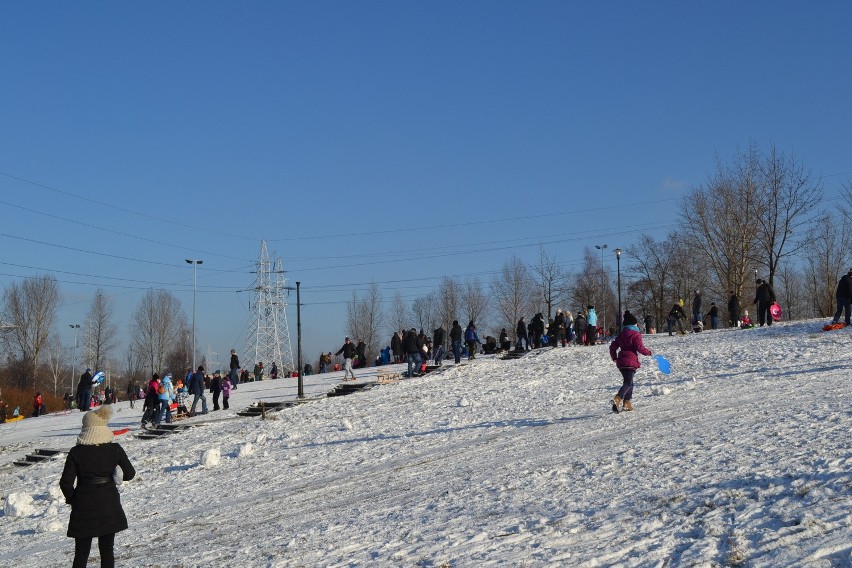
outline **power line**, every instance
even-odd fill
[[[175,226],[179,226],[183,229],[191,229],[204,232],[227,236],[244,240],[260,240],[243,235],[226,233],[216,230],[212,230],[206,227],[202,227],[186,224],[188,223],[168,220],[160,217],[114,205],[83,196],[51,186],[30,180],[2,171],[0,171],[0,175],[25,183],[63,195],[129,214]]]
[[[126,237],[181,250],[201,253],[245,262],[249,259],[234,257],[200,249],[195,249],[155,240],[149,238],[113,230],[102,227],[96,224],[80,224],[79,220],[70,219],[4,201],[0,201],[0,204],[15,208],[32,213],[67,222],[74,224],[84,230],[97,230]]]

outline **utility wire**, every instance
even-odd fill
[[[186,251],[236,260],[247,263],[248,259],[238,257],[234,257],[210,251],[188,248],[140,236],[104,228],[97,224],[88,223],[82,224],[77,220],[67,218],[40,211],[15,204],[0,200],[0,204],[15,208],[35,214],[71,223],[83,229],[92,229],[147,242]]]

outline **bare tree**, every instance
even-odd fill
[[[167,355],[179,341],[181,332],[187,325],[187,318],[178,299],[168,291],[150,289],[145,294],[137,306],[132,319],[131,330],[134,346],[150,372],[163,372]]]
[[[784,317],[788,320],[798,319],[806,317],[812,312],[811,303],[806,301],[804,293],[805,287],[805,281],[803,274],[794,269],[791,262],[785,262],[779,266],[776,276],[776,284],[774,288],[776,295],[784,310]]]
[[[37,378],[40,356],[47,342],[55,322],[61,295],[57,280],[48,274],[36,277],[24,279],[21,283],[12,283],[3,291],[2,312],[0,318],[4,323],[13,327],[1,336],[8,353],[19,361],[18,388],[27,388],[30,379],[30,387],[35,388]]]
[[[446,330],[450,330],[452,326],[452,322],[458,319],[458,315],[461,302],[461,286],[455,279],[448,277],[444,277],[441,282],[436,293],[436,300],[439,320]]]
[[[372,282],[363,298],[359,298],[357,292],[353,292],[352,300],[347,306],[347,332],[352,339],[365,341],[367,361],[373,361],[377,355],[380,348],[380,340],[379,336],[383,320],[382,299],[378,283]]]
[[[398,289],[394,294],[390,307],[388,320],[391,328],[388,335],[392,336],[394,332],[406,329],[408,320],[408,307],[401,293]]]
[[[797,161],[794,155],[785,155],[779,152],[774,144],[760,162],[762,182],[760,188],[758,210],[762,212],[756,219],[759,227],[758,242],[763,254],[758,260],[759,264],[765,266],[768,271],[770,284],[774,284],[774,278],[780,262],[785,258],[796,254],[806,242],[804,228],[810,221],[810,216],[822,199],[821,181],[812,178]]]
[[[462,290],[462,306],[467,316],[467,321],[471,321],[475,322],[479,330],[484,331],[486,326],[485,317],[487,312],[488,302],[488,297],[485,293],[482,284],[478,278],[467,279]]]
[[[577,305],[583,307],[590,305],[596,306],[596,312],[600,318],[599,325],[604,328],[606,324],[605,318],[612,316],[614,322],[616,298],[607,272],[599,256],[594,253],[587,247],[585,251],[583,268],[580,275],[571,291],[571,300]]]
[[[512,333],[513,340],[516,340],[515,332],[517,323],[521,316],[527,315],[534,309],[535,301],[536,284],[529,272],[525,263],[517,257],[513,257],[505,262],[500,272],[494,275],[490,285],[495,304],[495,311],[498,320],[494,326],[504,327]]]
[[[144,363],[137,349],[132,345],[130,345],[125,352],[124,363],[124,376],[135,385],[141,385],[145,383],[146,379],[143,370]]]
[[[675,266],[673,251],[678,238],[672,234],[666,240],[658,242],[648,235],[641,235],[639,243],[628,248],[628,252],[634,260],[627,274],[632,274],[634,278],[633,283],[628,287],[631,297],[637,300],[642,310],[642,315],[648,314],[653,315],[659,327],[671,306],[672,298],[672,288],[671,283]]]
[[[850,223],[834,218],[827,212],[816,222],[805,247],[807,265],[805,279],[805,288],[813,303],[813,311],[817,317],[828,317],[833,315],[836,307],[835,291],[837,279],[844,273],[849,261],[850,235]]]
[[[695,264],[705,264],[714,276],[720,289],[733,290],[740,294],[743,290],[749,268],[753,266],[759,229],[758,217],[765,214],[761,197],[761,180],[760,157],[755,147],[751,146],[745,153],[737,153],[732,164],[724,164],[717,157],[716,168],[704,185],[694,188],[683,200],[684,217],[682,223],[682,232],[693,252],[691,262]]]
[[[412,302],[411,310],[415,324],[419,329],[423,330],[429,336],[432,330],[436,327],[435,323],[437,319],[436,299],[435,294],[431,293],[417,298]]]
[[[84,351],[87,364],[98,370],[106,369],[104,363],[117,345],[117,333],[118,327],[114,320],[114,305],[111,299],[105,296],[102,289],[98,289],[91,305],[87,319],[84,340]]]
[[[63,380],[63,376],[71,372],[65,366],[64,362],[66,358],[66,354],[64,349],[58,336],[54,335],[49,338],[46,344],[45,351],[47,355],[47,366],[50,373],[53,385],[52,389],[53,395],[58,395],[58,392],[62,385]],[[71,390],[67,392],[73,392],[73,385],[69,383],[68,385]]]
[[[566,277],[565,272],[557,261],[555,256],[551,258],[543,248],[544,247],[540,247],[539,254],[539,263],[531,267],[536,276],[537,284],[539,288],[541,300],[546,308],[546,315],[548,320],[553,316],[554,308],[559,306],[563,301],[567,299],[567,290],[565,285]]]
[[[182,377],[187,371],[196,369],[191,369],[192,365],[192,346],[191,329],[184,320],[179,323],[179,328],[176,333],[176,339],[167,352],[165,362],[167,369],[172,371],[176,377]],[[203,364],[207,365],[206,360]]]
[[[840,195],[844,198],[841,202],[840,210],[842,213],[845,221],[852,223],[852,178],[842,183],[843,189]]]

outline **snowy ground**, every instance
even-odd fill
[[[686,336],[646,336],[647,347],[668,357],[674,368],[670,376],[656,375],[649,357],[637,375],[636,412],[613,415],[607,404],[621,382],[604,346],[544,350],[512,362],[482,357],[472,363],[345,397],[323,399],[282,411],[271,419],[235,418],[234,411],[258,399],[294,398],[294,379],[242,385],[232,398],[232,411],[208,414],[218,420],[159,441],[146,441],[129,434],[119,437],[139,475],[119,489],[131,528],[116,537],[117,565],[161,567],[218,566],[768,566],[852,566],[852,454],[849,450],[852,329],[821,333],[822,320],[759,329],[709,332]],[[69,566],[74,542],[65,536],[69,512],[57,487],[64,458],[28,468],[15,468],[9,462],[35,447],[71,447],[79,430],[81,412],[0,425],[0,491],[6,511],[0,518],[0,565]],[[325,392],[341,379],[339,373],[309,380],[308,395]],[[137,425],[141,410],[122,405],[111,426]]]

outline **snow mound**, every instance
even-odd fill
[[[252,455],[254,452],[254,447],[251,442],[247,442],[239,447],[238,452],[238,457],[244,457]]]
[[[35,515],[35,509],[32,496],[26,493],[17,492],[15,493],[10,493],[6,498],[4,510],[5,515],[9,517],[23,517]]]
[[[663,396],[671,394],[671,388],[664,386],[652,386],[651,391],[652,395],[657,396]]]
[[[221,450],[218,448],[212,448],[203,452],[201,458],[201,465],[208,467],[213,467],[218,466],[221,462]]]

